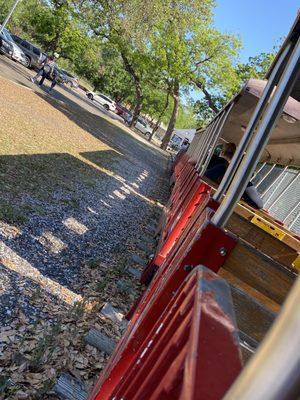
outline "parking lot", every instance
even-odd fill
[[[10,80],[31,90],[46,94],[45,89],[50,86],[50,82],[46,80],[43,88],[41,88],[30,81],[30,78],[34,76],[36,72],[30,69],[26,68],[20,64],[13,61],[3,55],[0,55],[0,73],[1,77]],[[72,102],[80,106],[89,111],[101,113],[101,116],[106,115],[115,120],[122,122],[124,120],[114,113],[108,112],[102,107],[94,103],[87,98],[84,91],[79,88],[75,89],[71,89],[65,85],[57,85],[51,95],[54,98],[61,101],[66,102],[66,104],[72,105]]]
[[[85,311],[85,304],[93,304],[94,311],[105,301],[110,301],[125,313],[137,293],[138,285],[128,293],[120,293],[116,286],[119,279],[128,284],[132,281],[125,268],[132,253],[147,228],[159,214],[166,199],[168,190],[166,168],[169,159],[165,153],[125,126],[115,114],[108,112],[87,99],[83,91],[57,86],[50,95],[29,80],[35,73],[0,55],[0,177],[1,181],[0,214],[0,373],[5,372],[7,378],[4,398],[52,399],[57,397],[48,394],[49,384],[65,368],[87,380],[96,375],[106,362],[103,355],[82,347],[82,340],[87,331],[96,324],[117,338],[121,332],[106,321],[100,320],[98,312]],[[85,368],[83,373],[80,362],[84,359]]]

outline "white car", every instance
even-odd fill
[[[24,65],[26,65],[26,58],[24,53],[16,43],[15,43],[8,30],[4,28],[2,32],[2,33],[6,39],[12,46],[13,49],[12,50],[11,58],[15,61],[16,61]]]
[[[136,129],[137,129],[146,136],[149,137],[151,134],[152,130],[151,128],[143,118],[139,117],[135,125]]]
[[[95,93],[90,91],[86,93],[87,97],[92,100],[100,104],[101,105],[108,111],[108,110],[116,112],[116,105],[114,101],[108,97],[100,93]]]

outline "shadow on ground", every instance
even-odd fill
[[[150,168],[152,174],[159,178],[166,176],[166,168],[168,157],[159,150],[137,139],[129,134],[123,129],[96,114],[88,111],[76,103],[60,93],[57,92],[54,94],[55,98],[39,93],[36,94],[49,103],[55,108],[61,112],[83,129],[116,151],[121,153],[132,162],[142,168]]]
[[[20,274],[31,268],[46,277],[76,292],[80,268],[85,261],[95,259],[108,263],[115,255],[126,251],[126,238],[137,235],[144,221],[156,206],[138,193],[123,186],[123,182],[103,172],[68,154],[35,154],[37,155],[0,156],[0,174],[2,185],[2,193],[0,203],[0,258],[8,260],[4,266],[11,265],[16,272],[19,268]],[[102,160],[107,167],[114,165],[111,161],[115,156],[113,151],[103,151],[92,155]],[[117,162],[123,161],[121,156]]]

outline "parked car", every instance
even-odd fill
[[[26,61],[25,55],[23,51],[20,48],[14,41],[9,31],[5,28],[4,28],[2,32],[2,34],[5,38],[12,46],[12,53],[10,56],[13,60],[19,62],[24,65],[25,65]]]
[[[116,103],[116,111],[115,111],[117,115],[121,116],[122,118],[126,119],[127,116],[132,114],[131,113],[130,110],[129,110],[125,107],[120,104]]]
[[[21,48],[25,55],[25,66],[29,68],[40,68],[41,64],[44,59],[44,55],[40,49],[29,42],[13,34],[11,35],[15,43]]]
[[[13,47],[11,43],[6,39],[3,33],[0,33],[0,53],[3,54],[8,55],[6,56],[11,56],[13,52]]]
[[[116,105],[114,101],[108,97],[100,93],[95,93],[91,91],[86,93],[87,97],[92,100],[98,103],[103,106],[106,110],[115,111],[116,111]]]
[[[142,118],[140,117],[138,117],[138,119],[135,125],[136,129],[137,129],[142,133],[148,137],[152,134],[151,133],[152,130],[148,123]]]
[[[76,88],[79,86],[79,82],[77,77],[74,76],[65,70],[61,69],[60,72],[63,84],[69,84],[72,88]]]

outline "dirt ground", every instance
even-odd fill
[[[86,107],[68,93],[68,100],[63,98],[65,93],[52,97],[35,88],[0,78],[0,178],[1,182],[0,215],[0,399],[56,399],[51,389],[58,375],[65,371],[91,385],[105,364],[106,358],[104,354],[85,344],[84,337],[90,328],[94,327],[115,338],[121,335],[120,327],[101,317],[99,310],[107,300],[123,312],[127,311],[140,290],[139,283],[125,271],[129,258],[134,253],[145,257],[144,253],[137,249],[137,243],[147,236],[147,229],[154,225],[168,194],[167,155],[130,132],[120,122],[98,112],[90,106]]]

